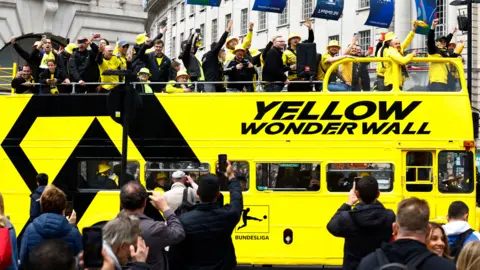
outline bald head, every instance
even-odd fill
[[[114,50],[112,46],[111,45],[107,45],[106,47],[105,45],[104,54],[104,58],[108,60],[112,57],[113,51]]]
[[[123,186],[121,190],[120,196],[121,206],[126,210],[134,211],[137,210],[144,209],[146,204],[146,200],[148,196],[146,189],[142,185],[137,182],[131,181]]]

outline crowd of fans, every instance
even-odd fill
[[[333,72],[328,82],[328,90],[333,91],[391,91],[395,80],[399,80],[401,86],[408,76],[407,66],[417,54],[416,50],[409,54],[405,52],[421,22],[415,20],[412,31],[402,43],[393,32],[383,33],[375,48],[371,47],[364,53],[359,45],[359,36],[355,35],[351,43],[340,53],[341,47],[338,41],[332,39],[323,54],[307,51],[307,59],[316,59],[315,66],[316,73],[306,72],[305,65],[312,66],[308,63],[301,63],[297,58],[298,44],[314,44],[315,39],[311,19],[306,19],[304,24],[309,30],[308,39],[301,42],[301,36],[293,32],[286,40],[280,35],[274,37],[263,50],[251,49],[254,25],[250,22],[247,34],[241,44],[239,38],[230,36],[232,21],[229,21],[225,30],[219,41],[211,43],[210,50],[200,58],[197,53],[201,40],[199,29],[192,29],[188,39],[182,42],[180,55],[172,60],[163,52],[166,44],[162,39],[166,26],[152,41],[145,33],[137,36],[135,45],[131,47],[126,41],[121,40],[112,45],[98,34],[78,39],[76,43],[70,43],[59,51],[53,50],[51,40],[44,36],[42,40],[35,42],[30,53],[24,50],[12,38],[11,43],[16,51],[27,63],[11,83],[16,93],[53,94],[72,92],[71,82],[76,83],[75,93],[106,93],[121,85],[127,75],[103,74],[107,70],[129,70],[131,80],[142,83],[136,85],[136,90],[142,93],[165,92],[169,93],[202,92],[250,92],[257,91],[278,92],[283,91],[286,85],[289,92],[321,91],[326,72],[336,62],[345,58],[354,58],[374,56],[385,58],[392,61],[377,63],[375,83],[371,83],[368,69],[369,63],[350,62],[342,63],[337,70]],[[454,67],[445,63],[430,63],[428,89],[432,91],[450,91],[458,85],[459,74]],[[428,56],[435,58],[448,58],[459,57],[464,47],[463,42],[457,49],[455,43],[451,43],[453,33],[435,40],[435,29],[440,21],[434,20],[428,35]],[[400,68],[399,78],[393,78],[395,68]]]

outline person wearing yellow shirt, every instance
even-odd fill
[[[115,75],[103,75],[104,71],[109,70],[117,70],[121,69],[122,63],[117,57],[113,57],[113,52],[114,50],[111,45],[106,45],[108,46],[101,45],[99,49],[99,53],[97,54],[96,61],[98,65],[100,71],[101,83],[120,83],[119,76]],[[97,88],[97,92],[106,93],[110,91],[114,88],[118,86],[118,84],[103,84]]]
[[[240,40],[236,37],[229,37],[226,42],[226,46],[227,50],[225,59],[224,64],[234,59],[235,55],[234,51],[236,47]],[[245,49],[247,49],[248,43],[252,43],[253,33],[254,23],[250,21],[249,26],[249,30],[246,36],[243,41],[242,46]]]
[[[149,79],[151,76],[151,74],[148,68],[142,68],[137,74],[138,78],[136,79],[140,82],[144,83],[146,84],[137,84],[136,86],[136,90],[141,93],[153,94],[153,90],[152,89],[148,83],[150,82]]]
[[[297,76],[296,66],[297,62],[297,46],[301,41],[301,36],[296,33],[292,33],[289,37],[288,42],[288,47],[284,52],[282,57],[284,65],[290,66],[290,70],[288,72],[288,77],[289,81],[303,81],[304,79]],[[311,91],[312,88],[311,85],[305,84],[299,84],[292,83],[288,85],[288,92],[292,92]],[[308,40],[304,41],[304,43],[314,43],[314,33],[312,29],[312,23],[310,18],[306,18],[304,25],[308,27],[309,31],[309,35]]]
[[[317,80],[323,81],[326,73],[328,69],[332,66],[332,64],[345,58],[355,58],[351,55],[347,55],[337,56],[341,48],[337,40],[331,40],[327,47],[327,52],[322,55],[318,68],[317,73]],[[345,87],[341,86],[341,85],[337,87],[336,83],[337,77],[337,71],[333,71],[328,81],[329,82],[323,82],[328,84],[329,90],[336,91],[344,91]],[[322,90],[323,83],[317,87]]]
[[[385,82],[385,90],[389,91],[393,89],[393,84],[394,80],[398,80],[401,89],[406,76],[408,76],[407,69],[406,71],[406,66],[413,58],[417,56],[417,50],[415,50],[411,53],[405,56],[402,50],[402,45],[399,39],[395,37],[392,41],[386,53],[386,58],[392,60],[392,63],[386,61],[385,79],[384,84]],[[396,65],[398,72],[398,77],[394,77],[394,68]]]
[[[155,174],[155,186],[154,191],[160,192],[163,194],[166,190],[167,192],[165,185],[166,185],[167,177],[166,173],[162,172],[160,172]]]
[[[176,84],[175,81],[170,81],[166,88],[166,92],[169,93],[184,93],[191,92],[193,91],[193,87],[191,84],[189,87],[188,82],[189,78],[190,78],[186,71],[182,70],[177,73],[176,80]]]

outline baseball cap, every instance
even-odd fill
[[[178,170],[176,171],[172,174],[172,178],[180,179],[181,178],[185,177],[185,173],[182,171]]]
[[[127,41],[123,40],[120,40],[118,44],[121,48],[122,47],[126,45],[128,45]]]

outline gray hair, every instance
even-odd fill
[[[116,218],[110,221],[104,226],[102,230],[103,236],[103,240],[107,242],[110,246],[126,244],[136,244],[137,238],[141,231],[139,226],[140,222],[138,218],[134,216],[130,216],[124,213],[120,213]]]

